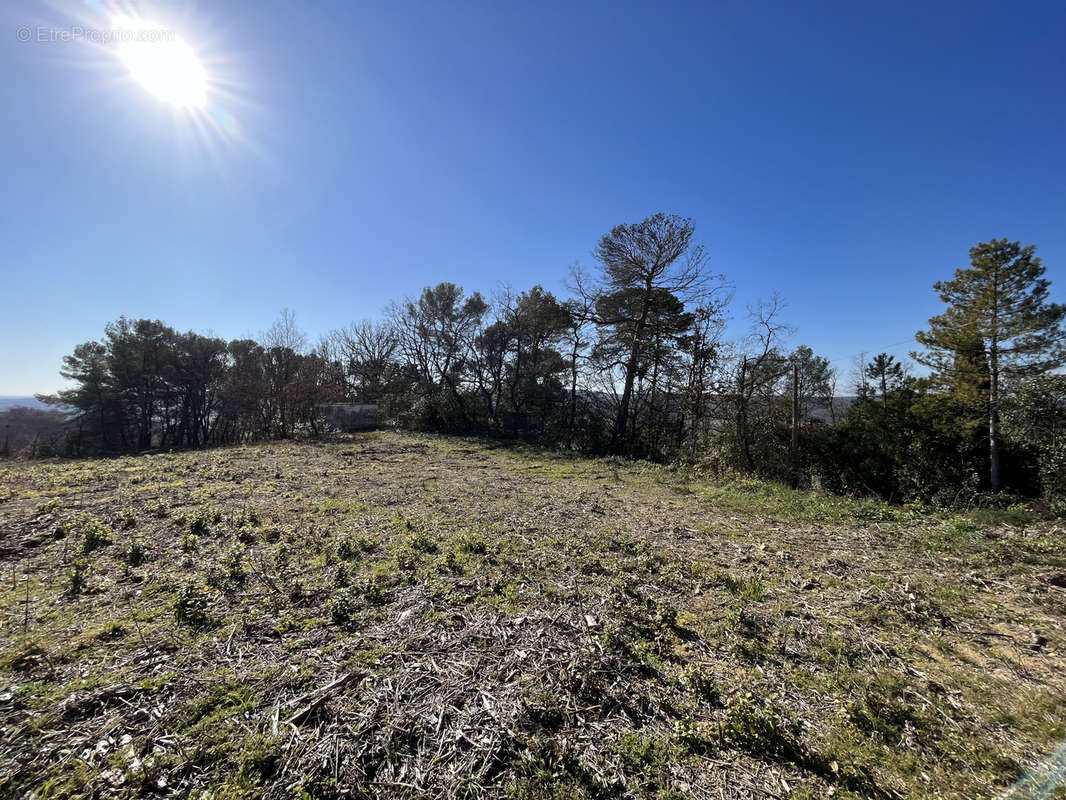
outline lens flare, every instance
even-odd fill
[[[112,22],[112,28],[118,42],[118,55],[136,81],[158,99],[178,108],[202,109],[207,103],[207,74],[193,49],[173,31],[153,22],[125,17],[116,17]]]

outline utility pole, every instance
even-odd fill
[[[791,442],[790,449],[792,480],[794,486],[798,483],[799,429],[800,422],[799,413],[799,389],[798,364],[792,364],[792,409]]]

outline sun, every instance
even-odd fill
[[[112,28],[118,44],[118,55],[136,81],[160,100],[178,108],[191,109],[202,109],[207,103],[207,74],[192,48],[173,31],[161,25],[145,20],[139,20],[123,16],[112,19]]]

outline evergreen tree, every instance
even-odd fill
[[[655,314],[655,306],[665,295],[673,295],[683,303],[703,287],[707,278],[703,271],[705,258],[703,248],[692,243],[694,226],[691,220],[661,213],[634,224],[620,224],[602,237],[593,254],[602,267],[601,286],[594,299],[597,305],[597,325],[609,327],[613,339],[625,346],[617,361],[622,368],[621,384],[622,390],[613,427],[612,444],[616,452],[623,452],[627,445],[633,402],[634,387],[646,348],[653,344],[655,332],[648,323]]]
[[[887,404],[887,400],[890,393],[902,388],[905,378],[904,368],[893,356],[886,353],[880,353],[864,366],[863,376],[879,387],[883,405]]]
[[[926,350],[911,355],[919,362],[931,368],[934,380],[957,388],[962,372],[978,374],[986,364],[988,384],[985,400],[988,424],[989,458],[989,487],[996,492],[1001,486],[1000,463],[1001,446],[1000,419],[1001,389],[1005,378],[1017,378],[1045,373],[1066,363],[1066,340],[1061,325],[1066,306],[1048,302],[1048,280],[1043,277],[1045,270],[1033,247],[1003,239],[993,240],[970,249],[971,267],[957,269],[953,280],[936,282],[933,286],[948,309],[929,320],[929,329],[918,333],[915,338]]]

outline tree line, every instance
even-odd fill
[[[259,338],[230,341],[174,329],[157,320],[123,318],[106,326],[102,339],[79,344],[63,361],[61,374],[72,386],[42,399],[73,411],[53,451],[74,455],[225,444],[323,433],[321,405],[344,402],[377,404],[386,425],[490,435],[592,453],[695,463],[720,471],[741,471],[837,491],[874,494],[898,501],[970,502],[982,494],[1007,492],[1056,500],[1066,483],[1066,448],[1059,443],[1066,426],[1066,386],[1057,372],[1066,361],[1062,323],[1066,307],[1049,301],[1049,285],[1034,247],[1002,239],[974,246],[969,266],[933,286],[946,307],[918,336],[913,359],[929,371],[920,378],[883,352],[860,365],[855,386],[841,387],[829,361],[805,346],[787,347],[793,331],[783,320],[784,302],[776,295],[748,309],[748,334],[732,341],[725,337],[732,285],[712,270],[690,219],[659,214],[637,223],[617,225],[593,249],[596,270],[571,269],[567,297],[559,298],[539,285],[520,292],[502,288],[489,297],[445,281],[390,306],[381,319],[358,322],[309,342],[288,311]]]

